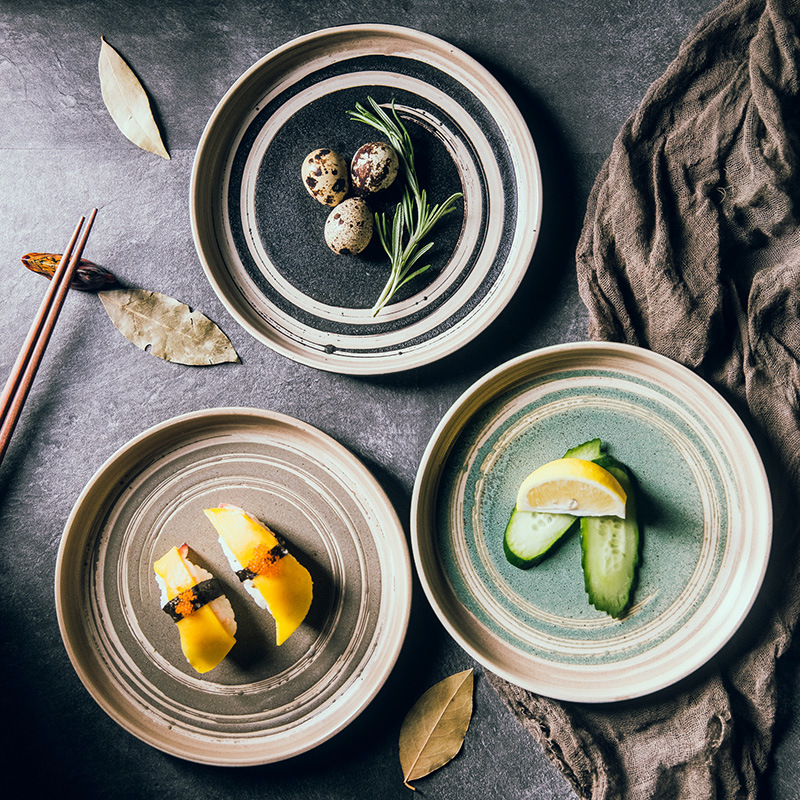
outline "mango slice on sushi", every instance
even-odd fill
[[[305,618],[311,605],[313,582],[307,569],[301,565],[272,531],[257,519],[238,507],[221,504],[218,508],[206,509],[205,514],[217,530],[220,542],[234,570],[246,589],[261,607],[266,608],[275,620],[277,645],[281,645],[299,626]]]
[[[154,564],[156,579],[162,591],[162,608],[176,623],[179,632],[182,651],[190,665],[199,673],[205,673],[213,669],[224,659],[235,643],[236,624],[232,607],[224,593],[221,584],[208,571],[188,561],[188,545],[184,544],[179,547],[174,547]]]

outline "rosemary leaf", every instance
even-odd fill
[[[456,201],[462,197],[462,192],[454,193],[441,204],[430,207],[426,190],[420,187],[415,165],[413,145],[409,133],[399,117],[392,100],[391,115],[370,96],[371,111],[360,103],[356,103],[356,110],[347,112],[351,119],[373,127],[383,135],[398,154],[406,183],[401,200],[395,209],[390,237],[386,214],[375,214],[375,222],[381,244],[390,260],[391,268],[389,279],[372,309],[372,315],[376,316],[391,299],[400,287],[430,268],[430,263],[411,272],[415,265],[433,247],[433,241],[422,246],[422,241],[442,218],[454,210]]]

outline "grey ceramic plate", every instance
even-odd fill
[[[406,369],[434,361],[466,344],[497,316],[515,292],[531,260],[541,219],[541,177],[533,139],[519,111],[501,85],[474,59],[437,38],[399,26],[355,25],[323,30],[287,43],[255,64],[229,90],[212,115],[199,144],[192,175],[191,214],[195,245],[210,282],[234,318],[259,340],[284,355],[317,368],[349,374],[380,374]],[[376,318],[369,311],[390,275],[388,261],[376,239],[360,256],[336,256],[326,247],[322,232],[329,209],[310,198],[300,178],[300,166],[309,151],[330,146],[349,161],[359,145],[381,137],[372,128],[350,120],[346,112],[371,97],[383,105],[394,101],[414,144],[421,181],[433,202],[441,202],[456,190],[465,196],[435,230],[430,270],[407,285]],[[374,210],[392,210],[400,195],[398,189],[375,201]]]
[[[97,702],[122,726],[151,745],[182,758],[210,764],[241,765],[277,761],[312,748],[346,726],[370,702],[392,669],[405,635],[410,606],[410,561],[402,529],[386,496],[362,464],[339,444],[314,428],[289,417],[252,409],[216,409],[177,417],[147,431],[118,451],[89,482],[70,515],[59,551],[56,576],[56,603],[63,639],[77,673]],[[280,648],[275,645],[273,619],[251,601],[231,570],[203,510],[222,501],[241,506],[281,533],[314,580],[314,599],[305,622]],[[185,542],[191,547],[190,557],[223,581],[238,620],[237,643],[222,664],[205,675],[196,674],[183,657],[174,623],[161,609],[152,563],[171,547]]]
[[[411,543],[425,592],[444,625],[468,652],[493,671],[522,687],[563,700],[602,702],[641,696],[671,684],[703,665],[734,633],[751,607],[764,575],[771,542],[771,502],[766,476],[756,448],[739,418],[717,392],[686,368],[644,349],[604,343],[578,343],[543,349],[504,364],[468,390],[452,407],[436,430],[422,460],[413,496]],[[503,534],[521,482],[536,467],[563,454],[570,447],[597,436],[609,445],[609,451],[631,468],[638,482],[642,544],[639,577],[630,611],[617,621],[591,607],[584,592],[579,535],[573,535],[548,559],[527,572],[510,566],[503,555]]]

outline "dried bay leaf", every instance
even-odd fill
[[[191,310],[188,306],[164,294],[141,289],[122,288],[102,291],[98,294],[110,318],[119,331],[140,348],[170,362],[196,366],[217,364],[227,362],[239,362],[239,358],[230,341],[215,323],[199,312]]]
[[[408,713],[401,727],[399,742],[400,760],[406,785],[413,789],[409,781],[424,777],[450,761],[460,750],[471,719],[473,707],[473,670],[469,669],[451,676],[438,683],[425,692]]]
[[[101,36],[101,49],[98,66],[103,100],[112,118],[122,133],[131,141],[139,147],[166,159],[170,159],[153,116],[148,96],[139,80],[123,58]]]

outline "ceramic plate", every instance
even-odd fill
[[[643,349],[603,343],[578,343],[540,350],[504,364],[466,392],[441,421],[423,457],[413,496],[412,539],[415,560],[426,594],[445,626],[466,650],[487,667],[517,685],[561,700],[601,702],[637,697],[670,685],[702,665],[729,639],[750,609],[765,572],[771,537],[771,500],[764,469],[752,440],[736,414],[711,387],[681,365]],[[599,436],[612,454],[631,468],[638,482],[642,546],[638,581],[628,613],[618,621],[592,608],[584,592],[579,534],[575,533],[549,558],[530,570],[515,569],[504,558],[502,539],[521,481],[538,466],[563,455],[569,447]]]
[[[429,363],[466,344],[497,316],[515,291],[531,260],[541,217],[541,177],[533,140],[520,112],[498,82],[470,56],[434,37],[399,26],[357,25],[324,30],[301,37],[267,55],[244,74],[225,95],[211,117],[198,146],[191,184],[191,217],[196,248],[212,286],[235,319],[256,338],[286,356],[318,368],[349,374],[383,374]],[[457,191],[465,196],[434,231],[429,271],[410,282],[376,318],[369,312],[389,276],[388,260],[376,240],[359,256],[337,256],[324,244],[323,227],[330,209],[311,198],[299,177],[304,157],[315,149],[329,146],[349,161],[360,145],[381,138],[375,129],[350,120],[346,112],[369,99],[394,105],[412,136],[421,183],[435,204]],[[392,211],[401,193],[397,186],[372,202],[375,211]]]
[[[410,606],[410,561],[401,526],[386,496],[362,464],[340,445],[320,431],[289,417],[251,409],[216,409],[178,417],[145,432],[121,449],[99,470],[78,499],[66,526],[57,561],[56,602],[62,635],[74,667],[87,689],[112,718],[142,740],[173,755],[208,764],[243,765],[277,761],[310,749],[346,726],[371,701],[393,667],[405,634]],[[222,502],[242,506],[282,535],[314,580],[314,598],[305,622],[282,646],[276,647],[273,619],[252,601],[234,575],[202,510]],[[201,676],[183,658],[174,622],[162,610],[152,564],[170,548],[185,542],[190,545],[190,558],[222,580],[238,622],[237,643],[220,666]]]

